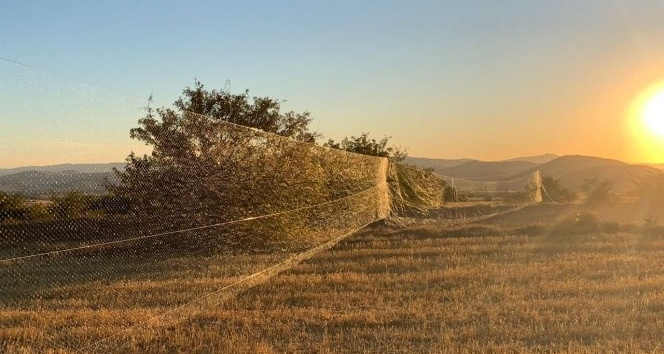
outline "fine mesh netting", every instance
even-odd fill
[[[541,175],[539,171],[535,171],[531,173],[527,173],[522,176],[507,180],[471,180],[442,175],[438,176],[446,182],[448,201],[457,201],[477,200],[481,199],[488,200],[498,200],[506,202],[519,203],[525,203],[532,202],[537,203],[542,202],[542,197],[541,190],[542,186]]]
[[[444,205],[431,211],[428,215],[428,222],[451,226],[473,223],[499,215],[516,211],[528,205],[542,202],[542,179],[539,170],[512,179],[495,181],[486,180],[478,181],[441,175],[437,175],[444,183]]]
[[[253,280],[285,266],[309,252],[370,223],[389,216],[388,159],[354,154],[235,124],[225,120],[172,107],[146,108],[147,101],[115,93],[0,59],[1,94],[8,99],[2,101],[3,128],[0,132],[0,166],[17,167],[28,161],[37,166],[25,168],[3,168],[0,173],[0,352],[112,352],[132,347],[140,351],[140,341],[149,340],[150,333],[208,309],[229,295],[241,281]],[[139,140],[129,138],[130,129]]]

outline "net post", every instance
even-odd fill
[[[378,167],[377,172],[377,178],[376,182],[377,188],[377,196],[378,204],[377,217],[379,220],[388,218],[390,214],[391,210],[391,201],[389,188],[387,178],[388,180],[389,159],[384,157],[383,157]]]
[[[534,203],[540,203],[543,201],[542,194],[542,179],[540,170],[536,170],[533,177],[534,177],[535,189],[535,194],[533,199]]]

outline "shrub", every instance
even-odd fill
[[[25,197],[20,194],[10,194],[0,191],[0,223],[14,221],[27,220],[30,214],[28,209],[25,204]]]
[[[611,201],[615,199],[615,196],[613,190],[614,185],[614,181],[606,179],[600,180],[597,176],[589,179],[585,179],[584,183],[581,188],[586,195],[586,204],[598,204]]]
[[[544,198],[545,202],[561,202],[559,203],[571,202],[577,198],[576,194],[560,184],[559,180],[554,179],[551,177],[542,177],[542,184],[547,194],[548,198]]]
[[[51,198],[51,203],[48,207],[49,212],[57,219],[67,219],[84,217],[89,210],[94,198],[85,194],[80,192],[73,191],[62,195],[53,195]]]
[[[588,212],[579,212],[564,219],[553,225],[550,233],[564,235],[583,235],[595,233],[599,233],[601,230],[600,225],[601,225],[599,217],[596,214]]]

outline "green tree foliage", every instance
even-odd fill
[[[74,191],[61,195],[53,195],[50,199],[51,203],[48,207],[49,211],[56,219],[68,219],[85,217],[90,209],[95,197],[93,196],[89,196],[80,192]]]
[[[546,176],[542,178],[542,183],[550,199],[544,195],[544,202],[557,202],[564,203],[573,201],[577,198],[576,194],[560,184],[559,180],[555,179],[551,177]]]
[[[344,138],[340,143],[335,142],[334,140],[330,139],[323,145],[327,147],[345,150],[351,152],[367,155],[382,157],[386,157],[395,162],[401,162],[406,158],[407,154],[406,152],[397,148],[388,145],[390,137],[385,137],[380,140],[370,138],[368,133],[363,133],[358,137],[353,136]]]
[[[356,154],[332,153],[314,143],[318,135],[308,130],[311,119],[308,113],[281,112],[279,101],[269,98],[249,97],[247,92],[237,95],[222,91],[208,91],[198,81],[193,88],[186,88],[172,108],[148,109],[146,115],[139,120],[139,126],[131,130],[131,137],[152,146],[152,154],[143,156],[129,155],[124,171],[116,171],[119,184],[107,186],[112,197],[130,204],[130,213],[147,224],[156,218],[159,229],[180,229],[228,222],[256,216],[275,215],[260,222],[243,223],[223,228],[224,238],[249,244],[266,237],[288,238],[301,236],[303,227],[322,222],[303,213],[289,213],[286,217],[279,214],[291,210],[298,210],[366,192],[376,187],[380,160]],[[343,217],[350,217],[349,208],[339,207],[337,211]],[[327,213],[338,221],[340,217]]]
[[[115,171],[120,181],[118,185],[109,187],[112,195],[129,200],[136,211],[150,212],[154,210],[175,214],[191,214],[206,218],[205,211],[220,210],[230,214],[257,207],[260,202],[246,199],[253,191],[262,190],[261,198],[272,200],[261,208],[275,210],[278,198],[269,195],[276,185],[289,183],[258,174],[255,166],[262,166],[264,171],[272,167],[271,177],[278,175],[277,171],[294,167],[283,164],[287,157],[291,159],[304,158],[309,148],[286,146],[277,135],[313,144],[318,135],[308,130],[311,119],[309,113],[281,112],[280,101],[266,97],[249,97],[248,92],[234,94],[221,90],[208,91],[197,80],[193,88],[184,88],[183,96],[174,103],[175,109],[161,108],[148,110],[146,116],[139,120],[139,127],[131,129],[130,136],[153,147],[151,155],[137,156],[132,153],[127,159],[126,171]],[[312,171],[299,170],[300,175],[305,174],[311,179],[322,178]],[[288,176],[289,182],[295,178],[292,173]],[[259,131],[272,133],[276,135],[270,136]]]
[[[29,211],[25,204],[26,200],[22,195],[18,194],[10,194],[0,191],[0,222],[5,222],[13,220],[15,221],[24,220],[28,219],[30,215]]]
[[[52,216],[49,212],[48,208],[43,204],[38,202],[30,202],[21,194],[10,194],[0,191],[0,223],[19,222],[50,219]]]
[[[103,215],[124,214],[128,213],[130,208],[130,201],[126,198],[108,194],[94,198],[90,205],[90,209],[102,213]]]
[[[594,177],[589,179],[585,179],[581,189],[586,196],[586,204],[598,204],[602,203],[609,202],[615,199],[615,195],[613,191],[614,181],[606,179],[599,179],[598,177]]]
[[[36,202],[27,206],[29,212],[29,216],[28,220],[33,221],[48,220],[53,218],[53,216],[50,212],[48,205],[44,203],[40,202]]]

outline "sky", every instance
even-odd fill
[[[140,143],[129,141],[129,128],[136,126],[151,93],[158,105],[169,105],[197,78],[208,88],[221,88],[284,100],[283,109],[311,112],[313,129],[334,140],[367,132],[378,138],[391,135],[391,142],[417,157],[495,160],[548,153],[593,155],[637,163],[664,163],[664,138],[646,130],[637,114],[644,92],[664,79],[664,1],[645,0],[471,1],[166,1],[39,1],[3,3],[0,13],[0,146],[0,168],[61,163],[121,162],[130,151],[148,151]]]

